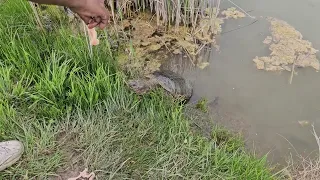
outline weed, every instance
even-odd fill
[[[207,102],[208,104],[207,99],[203,98],[202,98],[197,102],[196,107],[196,108],[202,110],[200,111],[207,112],[208,110]]]

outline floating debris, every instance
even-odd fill
[[[234,7],[230,7],[232,8],[228,8],[227,10],[222,11],[222,13],[221,14],[225,16],[226,19],[234,18],[232,19],[244,18],[245,16],[245,14],[239,11]]]
[[[272,37],[271,36],[267,36],[263,42],[265,44],[269,45],[272,41]]]
[[[306,126],[310,124],[310,122],[305,120],[301,121],[298,121],[298,123],[302,126]]]
[[[282,70],[291,71],[294,69],[293,66],[298,67],[311,67],[315,69],[315,70],[319,70],[320,66],[319,61],[316,57],[317,50],[312,47],[312,43],[306,40],[301,39],[303,38],[302,34],[291,26],[285,21],[274,18],[268,18],[268,20],[271,24],[270,31],[271,29],[271,36],[266,37],[266,39],[262,42],[270,45],[269,48],[271,52],[270,56],[260,57],[256,56],[253,60],[256,64],[257,69],[269,71],[284,71]]]
[[[204,69],[205,68],[209,65],[211,64],[208,62],[200,62],[202,63],[198,64],[198,66],[200,69]]]

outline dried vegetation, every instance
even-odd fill
[[[294,67],[311,67],[318,71],[319,69],[319,61],[316,56],[317,50],[312,47],[312,43],[306,40],[303,40],[302,34],[293,27],[286,22],[275,18],[267,18],[271,25],[270,29],[271,31],[271,36],[266,37],[263,43],[270,45],[269,48],[271,52],[270,56],[260,57],[255,57],[254,61],[258,69],[269,71],[280,71],[285,70],[290,71],[294,70]]]
[[[147,13],[139,13],[136,18],[131,20],[127,19],[118,25],[114,30],[110,31],[114,36],[114,33],[118,33],[117,29],[123,30],[125,36],[130,43],[127,43],[123,49],[125,50],[119,61],[129,69],[139,69],[144,68],[144,73],[147,74],[158,69],[163,61],[169,57],[167,56],[182,54],[188,56],[192,62],[203,47],[209,44],[214,44],[215,40],[214,36],[220,32],[221,19],[217,19],[214,21],[216,28],[212,28],[217,31],[211,31],[209,24],[209,18],[203,18],[199,23],[199,27],[192,31],[190,27],[182,26],[175,27],[166,29],[162,27],[158,27],[155,20],[152,20],[151,14]]]
[[[316,180],[320,179],[320,153],[320,139],[315,130],[313,125],[312,124],[313,130],[313,134],[319,147],[318,156],[317,158],[305,158],[298,154],[299,161],[295,162],[292,159],[289,163],[289,166],[291,167],[287,172],[288,179],[297,180]]]
[[[234,8],[230,8],[219,14],[219,0],[209,1],[191,1],[184,1],[179,9],[176,8],[169,10],[177,13],[171,13],[171,21],[164,16],[158,16],[169,12],[164,12],[160,9],[150,8],[144,12],[132,13],[128,16],[109,28],[108,31],[111,35],[120,37],[124,42],[123,52],[119,58],[119,62],[125,70],[136,71],[143,69],[142,75],[147,75],[154,71],[159,69],[160,65],[171,56],[180,55],[187,57],[194,65],[198,62],[199,54],[204,47],[209,46],[218,47],[216,43],[216,35],[221,32],[221,25],[224,19],[245,17],[245,15]],[[201,63],[196,66],[202,69],[209,65],[207,63]]]

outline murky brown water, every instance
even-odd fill
[[[320,74],[313,69],[298,69],[298,75],[293,77],[293,83],[289,85],[290,72],[268,72],[257,70],[252,60],[256,56],[269,55],[268,46],[262,43],[266,36],[270,35],[268,22],[259,16],[269,16],[278,18],[287,22],[303,34],[304,38],[312,43],[316,49],[320,49],[320,20],[318,14],[320,10],[320,1],[314,0],[301,1],[297,0],[239,0],[235,2],[241,7],[257,18],[257,22],[247,27],[238,30],[223,34],[219,37],[220,53],[213,50],[207,54],[210,64],[205,70],[186,71],[185,75],[196,82],[192,102],[202,97],[211,100],[219,96],[219,105],[212,109],[215,120],[232,129],[239,130],[244,129],[249,147],[257,150],[261,154],[270,152],[269,161],[284,163],[290,152],[294,153],[291,143],[300,154],[304,155],[317,150],[317,145],[312,133],[311,125],[313,122],[320,135]],[[223,25],[223,33],[251,23],[255,20],[247,17],[239,20],[228,20]],[[222,1],[222,8],[234,6],[227,1]],[[297,121],[309,121],[310,125],[302,126]],[[180,65],[183,60],[176,59]]]

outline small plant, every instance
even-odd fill
[[[208,104],[207,106],[208,100],[204,98],[201,98],[196,105],[196,108],[201,110],[202,111],[206,113],[207,111],[208,113]]]
[[[221,128],[217,128],[213,130],[212,134],[212,138],[214,142],[215,142],[217,146],[225,148],[226,151],[231,153],[236,151],[245,146],[244,145],[244,144],[240,137],[236,135],[225,129]]]

